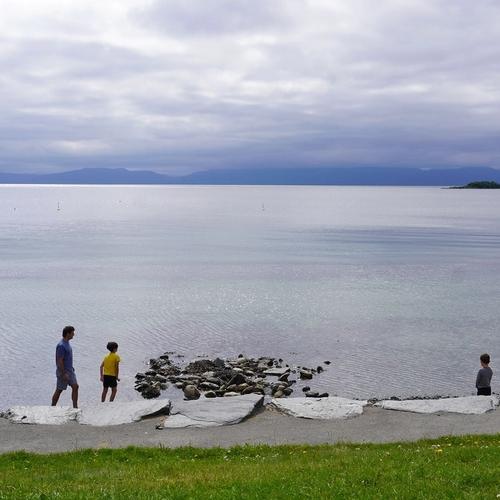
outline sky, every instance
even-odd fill
[[[133,0],[0,0],[0,172],[54,172],[87,167],[120,167],[150,170],[173,175],[216,168],[364,166],[437,167],[482,166],[500,167],[500,0]]]

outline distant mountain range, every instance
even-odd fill
[[[500,182],[500,170],[485,167],[443,168],[430,169],[385,167],[337,167],[333,168],[279,168],[231,170],[213,170],[197,172],[182,176],[169,176],[146,170],[134,171],[121,168],[87,168],[59,173],[45,174],[24,174],[0,173],[0,184],[69,184],[144,185],[181,184],[222,185],[348,185],[423,186],[446,186],[461,185],[476,181],[493,181]]]

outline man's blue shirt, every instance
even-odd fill
[[[56,367],[57,365],[57,360],[62,357],[64,362],[64,371],[69,372],[74,371],[73,364],[73,359],[72,348],[69,342],[63,339],[61,339],[56,347]]]

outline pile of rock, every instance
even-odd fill
[[[169,358],[169,354],[165,353],[159,357],[150,359],[149,364],[149,370],[144,373],[137,373],[135,379],[136,377],[135,389],[146,399],[151,399],[159,397],[162,390],[165,390],[168,386],[167,382],[169,378],[180,373],[180,369],[172,363]]]
[[[136,374],[136,383],[135,388],[146,398],[157,398],[170,382],[178,389],[183,391],[185,399],[191,400],[198,399],[203,393],[206,398],[226,397],[250,394],[271,395],[277,398],[290,396],[293,392],[292,386],[296,383],[297,379],[308,380],[312,379],[314,375],[323,371],[323,367],[319,366],[315,369],[303,367],[292,367],[281,359],[268,357],[248,358],[240,354],[236,359],[202,359],[193,361],[182,368],[173,364],[169,357],[170,353],[166,353],[158,358],[150,360],[148,372]],[[305,396],[316,397],[328,397],[327,393],[320,394],[312,391],[308,387]],[[270,381],[268,377],[276,377],[277,381]]]

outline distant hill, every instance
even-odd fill
[[[170,177],[150,171],[132,171],[122,168],[111,169],[105,168],[85,168],[77,170],[59,173],[45,174],[20,174],[0,173],[0,183],[7,184],[19,183],[20,184],[169,184],[171,179]]]
[[[102,168],[87,168],[59,173],[45,174],[22,174],[0,173],[0,184],[116,184],[120,185],[131,184],[153,185],[170,184],[235,185],[333,185],[442,186],[464,185],[478,178],[488,179],[500,183],[500,170],[484,167],[474,167],[443,169],[431,169],[384,167],[336,167],[334,168],[267,168],[228,170],[216,170],[202,171],[183,176],[169,176],[146,170],[134,171],[121,168],[114,169]]]

